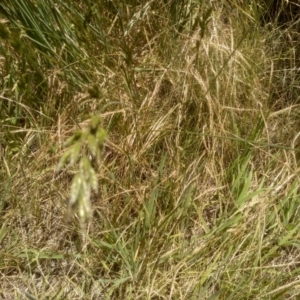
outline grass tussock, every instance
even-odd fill
[[[266,7],[262,1],[252,1],[251,6],[239,1],[73,1],[1,1],[0,6],[0,65],[1,71],[0,126],[0,215],[0,299],[299,299],[299,294],[299,103],[299,25],[291,9]]]

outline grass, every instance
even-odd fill
[[[0,215],[0,299],[276,299],[299,299],[299,293],[299,126],[299,24],[291,17],[282,25],[276,15],[268,23],[264,22],[266,8],[259,0],[247,5],[240,1],[157,1],[55,1],[3,1],[0,5],[0,64],[1,68],[0,135]]]

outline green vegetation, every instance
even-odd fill
[[[268,16],[273,1],[203,0],[106,0],[84,1],[60,0],[1,0],[0,5],[0,156],[0,299],[177,299],[237,300],[252,299],[300,299],[300,235],[299,142],[300,28],[291,11],[280,5]],[[284,25],[280,20],[279,16],[285,15]]]

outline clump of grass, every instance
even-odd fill
[[[255,0],[250,6],[238,1],[221,1],[217,3],[186,1],[136,1],[76,2],[69,0],[53,4],[36,1],[1,3],[0,47],[2,76],[0,149],[1,153],[0,186],[0,243],[1,293],[5,299],[298,299],[299,196],[298,105],[297,43],[292,20],[283,30],[274,22],[266,26],[260,23],[265,7]]]

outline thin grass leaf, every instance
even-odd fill
[[[5,237],[7,233],[7,226],[8,220],[4,222],[1,227],[0,232],[0,244],[2,241]]]

